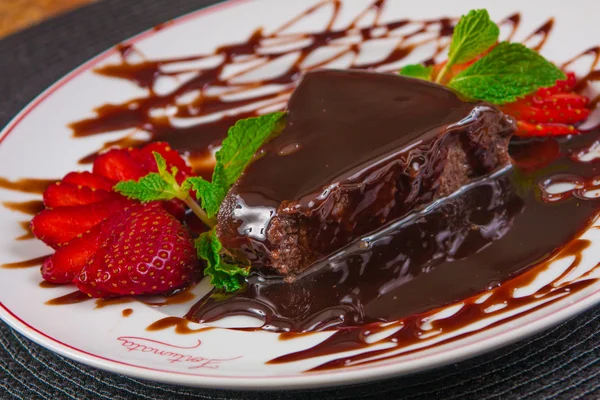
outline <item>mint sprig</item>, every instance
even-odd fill
[[[200,201],[202,207],[209,218],[213,218],[218,212],[221,204],[227,193],[229,188],[223,185],[217,185],[205,180],[201,177],[189,177],[184,184],[184,189],[192,190],[196,193],[197,197]]]
[[[114,186],[114,190],[127,198],[143,202],[160,201],[175,199],[179,199],[188,205],[201,221],[211,227],[215,225],[216,221],[201,208],[190,195],[191,182],[188,181],[193,178],[187,178],[180,186],[176,178],[178,171],[176,167],[172,167],[171,171],[167,171],[165,159],[157,152],[153,152],[154,157],[157,165],[158,173],[150,173],[136,181],[121,181]]]
[[[231,186],[237,181],[243,171],[252,159],[261,146],[272,136],[279,133],[283,127],[283,112],[275,112],[254,118],[249,118],[237,121],[235,125],[229,129],[226,139],[223,141],[221,149],[216,154],[216,164],[215,171],[213,175],[213,183],[226,186]]]
[[[499,28],[491,21],[487,10],[472,10],[467,15],[462,17],[455,28],[449,50],[448,60],[435,79],[438,83],[448,80],[446,76],[452,66],[469,62],[476,58],[491,48],[490,52],[450,79],[446,84],[467,98],[485,101],[499,105],[515,101],[534,92],[540,88],[553,86],[557,80],[564,79],[565,75],[560,69],[537,53],[521,44],[504,42],[495,45],[499,35]],[[399,74],[422,79],[433,80],[431,67],[420,65],[407,65],[400,70]]]
[[[181,198],[187,195],[178,184],[176,178],[178,171],[175,167],[169,172],[166,167],[166,160],[157,152],[153,152],[154,157],[158,168],[158,173],[150,173],[136,181],[123,181],[118,183],[114,188],[119,193],[131,199],[135,199],[143,202],[165,200],[169,200],[175,198]]]
[[[460,19],[454,30],[449,50],[447,62],[436,78],[436,82],[441,82],[445,74],[453,65],[468,62],[487,50],[497,42],[500,32],[498,27],[491,19],[486,9],[472,10],[465,16]]]
[[[228,134],[216,156],[216,163],[213,173],[211,183],[200,177],[189,178],[188,182],[184,183],[185,187],[194,190],[209,218],[213,218],[218,212],[220,205],[230,188],[239,178],[259,149],[268,139],[279,133],[283,126],[283,112],[276,112],[260,116],[237,121],[235,125],[229,129]]]
[[[204,274],[211,276],[211,282],[215,287],[229,292],[237,290],[242,287],[244,277],[248,275],[250,266],[240,262],[230,255],[220,242],[213,228],[216,224],[215,218],[224,199],[232,185],[237,181],[262,145],[272,137],[280,132],[284,124],[284,113],[277,112],[256,117],[241,120],[229,129],[227,138],[223,142],[221,149],[216,154],[216,165],[210,182],[200,177],[188,177],[179,185],[177,178],[178,170],[174,167],[169,171],[165,160],[159,153],[153,152],[158,172],[149,174],[136,181],[125,181],[117,183],[114,187],[115,191],[129,198],[143,202],[160,201],[178,199],[184,202],[212,230],[201,235],[195,242],[199,257],[207,262]],[[193,190],[200,204],[190,195]]]
[[[565,74],[557,67],[545,59],[538,53],[521,44],[503,42],[498,45],[486,56],[452,78],[448,85],[469,98],[480,99],[496,104],[502,104],[516,101],[520,97],[531,93],[540,88],[552,86],[559,80],[565,78]]]

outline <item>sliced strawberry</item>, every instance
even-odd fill
[[[100,246],[97,252],[88,262],[74,281],[81,291],[95,297],[111,297],[125,295],[165,294],[185,286],[192,282],[199,274],[198,261],[191,236],[184,226],[165,210],[160,204],[133,205],[126,213],[111,218],[105,223],[114,225],[109,236]]]
[[[47,209],[37,214],[32,220],[31,225],[31,229],[34,235],[45,243],[54,248],[57,248],[65,244],[78,235],[84,233],[110,216],[119,212],[125,208],[135,203],[130,200],[120,197],[120,198],[106,200],[96,203],[86,205],[65,207],[60,207],[53,209]]]
[[[536,136],[542,137],[543,136],[562,136],[572,134],[577,134],[578,132],[574,127],[570,125],[560,124],[533,124],[522,121],[517,121],[518,135],[523,137]]]
[[[93,165],[93,172],[75,172],[67,174],[61,182],[49,186],[44,195],[44,203],[48,208],[37,214],[30,223],[33,234],[57,251],[44,261],[41,272],[44,279],[55,284],[76,282],[84,292],[97,297],[110,297],[127,294],[157,294],[170,292],[186,285],[197,277],[197,257],[190,234],[179,221],[184,219],[187,208],[180,199],[143,204],[125,198],[113,190],[118,181],[138,179],[157,169],[153,151],[160,153],[165,158],[168,168],[177,167],[179,171],[177,178],[180,182],[193,173],[183,159],[165,143],[153,143],[141,149],[130,149],[112,150],[98,157]]]
[[[502,111],[512,116],[516,120],[518,129],[517,135],[526,137],[531,136],[555,136],[575,134],[580,133],[575,127],[590,116],[590,110],[586,107],[589,102],[588,98],[573,92],[576,82],[574,73],[568,73],[566,79],[557,81],[553,87],[540,89],[534,94],[502,106]]]
[[[583,121],[589,117],[590,110],[585,108],[570,108],[557,106],[556,108],[552,108],[545,106],[540,108],[524,102],[518,101],[519,102],[512,103],[503,107],[503,111],[522,121],[527,121],[533,124],[551,123],[562,124],[574,124]]]
[[[70,183],[66,183],[63,181],[50,185],[44,193],[43,197],[45,206],[51,208],[69,206],[84,205],[98,202],[110,199],[117,199],[121,197],[118,193],[100,189],[95,189]]]
[[[114,186],[117,182],[111,179],[106,178],[102,176],[91,173],[92,172],[72,172],[66,175],[62,180],[63,183],[69,183],[95,189],[100,189],[109,191],[113,189]]]
[[[101,237],[103,222],[92,228],[91,230],[78,237],[73,238],[68,244],[60,248],[51,256],[46,259],[43,264],[41,269],[42,277],[47,281],[58,284],[71,283],[91,257],[97,252]]]
[[[586,107],[590,100],[586,97],[575,93],[560,93],[547,97],[533,96],[531,99],[531,103],[536,106],[541,107],[545,106],[552,109],[556,109],[560,110],[559,106],[560,107],[565,108],[565,107],[574,108],[581,108]]]
[[[137,180],[141,177],[146,175],[148,171],[141,166],[131,156],[127,150],[114,149],[98,156],[94,162],[93,167],[93,173],[117,181]]]
[[[575,88],[577,81],[575,74],[569,71],[566,75],[566,79],[562,80],[558,80],[554,86],[548,88],[544,88],[538,89],[534,96],[542,97],[543,98],[555,95],[559,93],[563,93],[570,92]]]

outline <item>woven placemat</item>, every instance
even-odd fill
[[[476,358],[429,372],[381,382],[328,390],[273,392],[239,392],[184,388],[142,381],[94,369],[57,355],[29,341],[0,322],[0,399],[203,399],[342,399],[349,398],[378,399],[537,399],[556,398],[575,399],[600,398],[600,308],[595,308],[533,338]],[[5,126],[11,118],[41,91],[78,65],[109,47],[143,30],[182,14],[218,2],[213,0],[104,0],[0,40],[0,127]]]

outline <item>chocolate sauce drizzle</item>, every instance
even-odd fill
[[[580,267],[582,251],[590,246],[590,241],[583,239],[576,239],[563,248],[558,254],[525,273],[480,295],[470,297],[446,308],[446,313],[439,309],[405,318],[388,324],[375,324],[353,329],[339,330],[322,342],[308,349],[278,357],[268,362],[270,364],[279,364],[308,359],[325,355],[337,354],[357,350],[363,350],[358,354],[340,357],[314,367],[308,371],[319,371],[356,366],[382,361],[401,355],[409,355],[433,344],[437,346],[454,341],[473,333],[472,329],[460,332],[475,321],[483,321],[487,318],[493,319],[480,331],[508,322],[521,316],[526,312],[532,312],[548,305],[568,295],[584,289],[595,283],[596,279],[586,279],[585,274],[574,281],[564,281],[565,277]],[[573,261],[565,268],[560,276],[528,296],[514,297],[514,291],[530,284],[540,272],[549,267],[550,263],[573,256]],[[383,338],[371,341],[369,337],[382,333],[387,333]],[[495,314],[509,315],[493,321]],[[387,344],[384,349],[374,349]],[[407,351],[408,346],[418,346]],[[438,336],[444,339],[437,340]]]
[[[190,328],[191,321],[180,317],[170,316],[161,319],[153,323],[146,328],[147,331],[159,331],[174,328],[176,333],[181,334],[197,334],[197,333],[213,329],[212,327]]]
[[[201,173],[212,168],[212,164],[205,165],[211,148],[218,146],[236,120],[265,112],[284,108],[287,100],[304,72],[334,65],[338,68],[364,69],[388,72],[397,70],[402,60],[416,50],[428,45],[434,48],[425,62],[431,65],[447,48],[455,20],[447,18],[421,21],[402,19],[382,23],[385,1],[379,0],[366,8],[343,28],[337,27],[342,5],[339,0],[327,0],[312,7],[268,34],[259,28],[245,41],[217,48],[214,53],[160,60],[149,60],[135,63],[128,61],[140,53],[131,45],[122,45],[118,47],[122,59],[120,63],[99,67],[96,72],[103,75],[128,80],[149,91],[148,95],[122,104],[108,104],[97,108],[95,117],[73,123],[71,127],[76,137],[96,135],[121,129],[132,129],[130,134],[105,146],[142,144],[135,134],[139,129],[150,134],[150,140],[165,140],[175,148],[189,155],[191,161]],[[331,10],[331,14],[324,30],[316,33],[287,33],[298,23],[323,9]],[[364,61],[359,57],[363,48],[383,40],[391,40],[396,43],[389,53],[379,60]],[[155,88],[159,79],[181,78],[186,73],[194,76],[166,94],[157,94]],[[255,78],[270,66],[290,60],[284,72],[271,76]],[[516,13],[500,23],[509,28],[508,36],[513,36],[521,17]],[[542,44],[551,27],[546,24],[531,36],[542,36]],[[200,68],[177,67],[182,63],[201,63]],[[325,51],[327,55],[315,60],[316,54]],[[210,123],[201,120],[221,116]],[[81,160],[87,162],[93,160],[94,154]],[[227,73],[231,67],[239,72]],[[364,23],[372,15],[372,23]],[[165,111],[157,117],[158,110]]]
[[[38,257],[17,262],[2,264],[1,263],[0,268],[11,269],[18,269],[25,268],[38,267],[42,264],[45,259],[49,257],[49,255],[46,255]]]
[[[24,178],[16,180],[11,180],[1,177],[0,178],[0,189],[16,191],[24,193],[41,194],[45,191],[48,186],[56,181],[55,179]],[[20,212],[31,215],[34,215],[43,209],[43,202],[40,200],[26,200],[28,201],[16,202],[2,202],[1,204],[7,209]],[[24,231],[24,233],[16,238],[16,240],[26,240],[33,239],[34,237],[30,229],[30,221],[22,221],[18,223]]]
[[[47,305],[66,305],[78,303],[86,301],[95,301],[95,308],[97,309],[115,305],[131,303],[137,301],[152,307],[157,308],[173,305],[186,303],[195,299],[196,295],[192,292],[190,287],[176,292],[172,294],[161,296],[130,296],[102,299],[93,298],[82,292],[78,291],[71,292],[56,298],[51,299],[46,302]],[[22,262],[30,266],[40,265],[47,256],[46,256]],[[45,285],[42,287],[56,287],[62,285]],[[20,268],[17,266],[11,266],[9,265],[5,268]]]
[[[49,185],[57,181],[55,179],[48,179],[26,178],[19,179],[14,181],[1,177],[0,178],[0,189],[4,189],[17,191],[25,193],[43,194]]]

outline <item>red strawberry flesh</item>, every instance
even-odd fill
[[[101,189],[96,189],[71,183],[66,183],[63,181],[50,185],[44,193],[43,197],[45,206],[51,208],[69,206],[85,205],[111,199],[118,199],[121,197],[118,193]]]
[[[87,172],[72,172],[67,174],[62,180],[63,183],[69,183],[90,188],[111,191],[117,182],[111,179],[98,175],[85,171]]]
[[[57,248],[65,244],[78,235],[84,233],[107,218],[134,203],[130,200],[121,197],[117,199],[111,199],[87,205],[64,207],[60,207],[53,209],[46,209],[39,213],[32,219],[31,228],[34,235],[45,243],[54,248]]]
[[[566,79],[557,81],[553,87],[540,89],[534,94],[505,105],[501,107],[503,111],[516,119],[518,130],[516,135],[525,137],[538,136],[560,136],[580,133],[575,126],[587,119],[591,111],[586,107],[589,102],[588,98],[573,92],[576,82],[575,74],[568,73]]]
[[[46,259],[43,264],[41,269],[42,277],[46,280],[53,283],[71,283],[91,257],[96,253],[101,238],[102,224],[98,224],[90,231],[79,237],[75,237],[65,246],[60,248],[51,256]]]
[[[127,150],[114,149],[98,156],[94,162],[93,169],[93,173],[116,181],[136,180],[146,175],[148,171],[137,163],[131,156]]]

